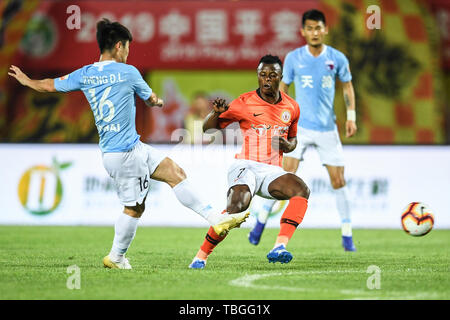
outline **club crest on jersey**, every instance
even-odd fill
[[[334,61],[330,60],[327,60],[325,63],[327,67],[328,70],[332,71],[334,68]]]
[[[69,75],[69,74],[66,75],[59,78],[60,80],[64,80],[68,79]]]
[[[288,110],[284,110],[286,111],[283,111],[281,115],[281,119],[284,123],[288,123],[291,119],[291,114]]]

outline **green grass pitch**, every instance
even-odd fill
[[[340,244],[340,230],[323,229],[298,229],[288,248],[295,257],[289,264],[269,264],[265,256],[272,247],[278,230],[267,229],[260,244],[256,247],[248,243],[247,237],[248,229],[233,230],[210,257],[205,270],[190,270],[188,266],[203,240],[206,230],[201,228],[171,228],[139,227],[134,241],[127,255],[134,270],[111,270],[103,268],[102,259],[109,251],[113,236],[113,227],[34,227],[0,226],[0,299],[168,299],[172,300],[199,299],[227,300],[296,299],[450,299],[450,230],[434,230],[426,236],[417,238],[407,235],[401,230],[354,230],[354,238],[358,251],[354,253],[344,252]],[[70,265],[78,265],[80,272],[80,289],[67,289],[67,280],[72,275],[66,271]],[[379,272],[368,272],[369,266],[377,266]]]

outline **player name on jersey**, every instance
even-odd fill
[[[123,82],[127,80],[122,79],[121,76],[120,72],[116,74],[112,74],[100,76],[83,76],[83,84],[87,85],[91,84],[92,85],[98,85],[111,83],[112,84],[118,82]]]
[[[116,124],[110,124],[102,126],[103,125],[97,125],[97,128],[99,133],[103,131],[104,132],[110,131],[119,132],[120,130],[120,124],[118,123]]]

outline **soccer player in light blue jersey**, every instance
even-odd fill
[[[298,143],[296,149],[290,153],[285,154],[283,167],[286,171],[295,173],[307,147],[315,147],[319,154],[322,163],[328,171],[332,187],[336,196],[336,204],[341,220],[342,244],[345,251],[356,251],[352,237],[351,217],[349,196],[344,175],[344,161],[342,145],[337,129],[334,108],[335,85],[336,77],[342,82],[344,99],[347,110],[346,137],[352,137],[357,132],[355,106],[355,98],[351,75],[348,61],[344,54],[330,46],[324,44],[324,39],[328,32],[324,14],[317,10],[310,10],[303,14],[301,32],[307,44],[288,53],[285,58],[283,73],[284,76],[280,86],[281,90],[288,94],[290,84],[294,82],[296,98],[301,110],[298,125]],[[258,211],[257,223],[249,235],[249,240],[254,246],[258,244],[270,212],[276,201],[259,199],[260,204],[254,204]]]
[[[135,67],[126,63],[129,52],[129,45],[132,40],[132,35],[126,27],[118,23],[104,19],[97,24],[97,40],[101,55],[99,61],[81,68],[63,77],[54,79],[32,80],[16,66],[11,66],[8,74],[18,80],[21,84],[41,92],[66,92],[81,90],[90,104],[99,135],[99,141],[104,167],[114,181],[118,196],[124,206],[123,212],[115,223],[115,234],[111,251],[103,260],[104,266],[109,268],[132,269],[125,255],[135,235],[138,222],[145,209],[145,200],[149,191],[149,179],[166,182],[172,189],[179,201],[185,206],[195,211],[209,222],[217,233],[225,233],[241,224],[246,218],[246,213],[230,215],[227,213],[223,214],[201,199],[186,178],[185,172],[172,160],[153,147],[141,142],[135,127],[136,106],[135,105],[135,93],[150,107],[162,107],[164,102],[152,90]]]

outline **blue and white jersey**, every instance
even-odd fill
[[[93,112],[100,139],[99,144],[102,152],[124,152],[130,150],[138,142],[140,137],[136,132],[135,121],[136,110],[135,101],[135,92],[141,99],[146,100],[150,97],[152,90],[144,80],[138,70],[134,66],[109,60],[85,66],[61,78],[54,79],[55,90],[62,92],[66,92],[78,90],[82,90],[90,104],[91,108]]]
[[[284,62],[283,77],[283,82],[290,85],[294,80],[296,100],[300,106],[300,116],[298,125],[307,129],[321,131],[330,131],[336,129],[336,117],[334,111],[335,83],[336,76],[343,82],[351,81],[352,77],[350,72],[348,60],[343,53],[329,46],[325,46],[319,56],[315,57],[310,53],[307,44],[292,51],[287,54]]]

